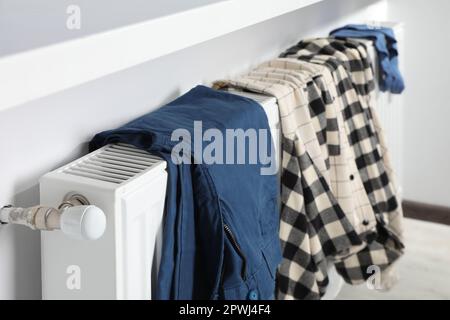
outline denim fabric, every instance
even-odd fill
[[[389,91],[393,93],[402,93],[405,88],[404,81],[399,70],[398,55],[398,47],[394,32],[391,28],[370,26],[366,25],[348,25],[332,31],[329,35],[339,38],[362,38],[372,40],[376,49],[378,56],[378,61],[381,72],[379,82],[381,91]]]
[[[260,169],[265,166],[259,161],[255,164],[175,164],[171,159],[171,150],[179,141],[171,141],[171,133],[178,128],[187,129],[194,138],[194,121],[199,120],[203,121],[203,129],[216,128],[225,135],[225,129],[266,129],[269,133],[267,139],[271,139],[267,117],[262,107],[253,100],[201,86],[197,86],[189,92],[172,102],[117,129],[103,132],[96,135],[90,144],[90,149],[94,150],[106,144],[119,142],[131,144],[166,159],[169,176],[163,232],[163,249],[156,295],[156,299],[268,299],[273,297],[275,289],[275,271],[281,259],[279,236],[279,214],[277,202],[279,191],[276,175],[261,175]],[[224,229],[228,225],[232,238]],[[207,142],[201,142],[205,147]]]

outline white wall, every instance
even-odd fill
[[[446,106],[450,99],[450,64],[446,61],[450,51],[450,0],[389,0],[389,20],[404,21],[405,37],[404,74],[406,81],[406,90],[404,94],[404,124],[405,128],[404,137],[404,195],[405,199],[446,206],[450,206],[450,106]]]
[[[302,38],[312,36],[324,36],[333,28],[345,23],[369,19],[386,19],[385,5],[368,8],[377,0],[326,0],[321,3],[252,27],[234,33],[78,87],[2,112],[0,118],[0,166],[1,170],[0,191],[0,205],[11,203],[22,206],[38,204],[38,180],[41,175],[83,154],[86,150],[86,144],[96,132],[115,127],[149,111],[174,98],[198,83],[208,83],[216,79],[243,71],[264,60],[273,57]],[[40,298],[40,252],[39,233],[17,226],[0,226],[0,299],[22,298],[27,299]],[[10,8],[18,11],[15,0],[0,0],[0,7],[4,15]],[[32,6],[43,6],[50,11],[49,0],[30,3],[18,10],[28,10]],[[21,38],[16,41],[26,41]]]

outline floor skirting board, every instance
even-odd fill
[[[448,225],[450,225],[450,207],[446,207],[428,204],[413,201],[405,200],[402,204],[403,208],[404,216],[409,218],[426,221],[438,223]]]

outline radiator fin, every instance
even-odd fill
[[[98,152],[83,158],[81,162],[76,162],[73,166],[67,167],[61,172],[68,174],[112,183],[116,184],[120,184],[132,178],[145,171],[162,162],[163,160],[143,150],[138,149],[133,146],[124,144],[111,144],[102,149]]]

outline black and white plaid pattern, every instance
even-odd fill
[[[333,108],[334,96],[328,91],[329,81],[325,81],[317,71],[324,71],[322,67],[300,61],[278,59],[269,63],[272,67],[262,66],[248,75],[235,80],[230,80],[227,84],[237,87],[274,96],[277,98],[280,109],[283,132],[283,145],[282,200],[283,205],[281,217],[280,236],[284,249],[285,256],[278,273],[278,299],[317,299],[325,292],[328,282],[327,273],[328,257],[347,257],[353,252],[361,250],[363,245],[347,216],[343,211],[330,187],[331,170],[325,161],[333,158],[324,146],[339,146],[340,142],[338,138],[336,112]],[[323,139],[325,130],[331,131],[331,139]],[[315,72],[306,71],[307,67],[314,68]],[[281,64],[288,69],[281,69]],[[327,129],[327,123],[331,124]]]
[[[307,91],[311,116],[313,121],[316,121],[318,139],[321,146],[326,146],[328,150],[324,150],[324,154],[328,153],[334,155],[339,154],[340,147],[337,121],[334,109],[325,107],[332,104],[334,98],[329,91],[330,84],[328,83],[329,79],[324,79],[323,69],[319,68],[313,64],[303,63],[295,63],[286,59],[277,59],[265,63],[258,67],[257,72],[263,75],[267,78],[275,76],[277,74],[284,76],[289,75],[290,77],[297,78],[303,83],[307,83]],[[297,83],[300,87],[302,84]]]
[[[364,44],[353,40],[346,40],[330,38],[303,40],[280,55],[282,57],[300,58],[307,61],[319,58],[327,60],[327,58],[332,57],[336,58],[337,62],[345,68],[343,69],[350,71],[350,76],[352,80],[353,87],[359,95],[366,97],[375,89],[375,83],[373,69]]]
[[[387,150],[380,136],[382,131],[378,121],[374,121],[376,111],[370,104],[372,99],[370,95],[374,87],[374,79],[367,53],[363,45],[351,40],[339,40],[331,38],[301,41],[294,49],[289,49],[283,56],[293,57],[329,67],[337,84],[338,94],[344,107],[343,113],[350,143],[355,152],[357,165],[373,207],[374,212],[381,215],[390,212],[394,212],[400,207],[396,195],[396,189],[392,181],[393,177],[391,167],[386,161],[388,157]]]
[[[331,38],[303,41],[283,54],[283,57],[295,58],[326,66],[331,70],[338,90],[338,96],[344,107],[343,112],[346,129],[350,144],[356,157],[356,163],[366,191],[377,218],[377,232],[364,235],[367,246],[359,253],[336,263],[337,269],[347,282],[354,283],[359,283],[367,279],[370,275],[367,271],[369,266],[377,265],[382,270],[386,269],[401,256],[403,252],[401,219],[402,214],[397,197],[397,192],[382,131],[375,110],[371,105],[373,100],[371,96],[374,86],[374,77],[366,49],[363,44],[350,40],[339,40]]]
[[[384,147],[382,131],[371,107],[371,94],[374,88],[373,73],[365,48],[359,42],[330,39],[317,39],[299,43],[284,54],[290,58],[276,59],[263,64],[247,75],[234,80],[226,80],[223,84],[276,97],[279,105],[283,137],[282,154],[282,206],[280,230],[284,258],[278,273],[278,299],[317,299],[324,294],[328,283],[327,266],[329,260],[333,261],[341,275],[350,283],[359,283],[370,277],[367,267],[375,265],[386,271],[401,254],[400,224],[401,212],[397,202],[395,189],[392,183],[387,151]]]
[[[331,192],[329,185],[314,165],[312,160],[304,148],[302,142],[283,138],[283,149],[282,196],[282,208],[280,228],[280,235],[283,251],[283,261],[279,268],[277,277],[278,299],[319,299],[325,292],[328,283],[327,270],[329,257],[347,256],[351,253],[349,248],[361,246],[361,241]]]

